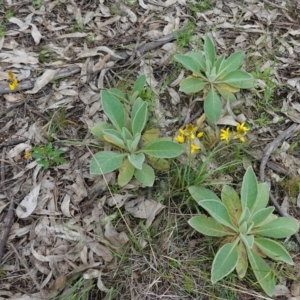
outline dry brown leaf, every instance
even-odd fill
[[[55,70],[49,69],[45,71],[42,76],[37,79],[32,90],[25,92],[28,94],[34,94],[36,93],[50,82],[55,76],[59,70]]]
[[[110,223],[107,223],[105,226],[105,231],[104,235],[107,240],[114,246],[119,247],[124,246],[129,240],[129,239],[125,232],[120,232],[120,233],[115,230]]]
[[[41,33],[40,32],[37,27],[33,24],[32,23],[30,24],[32,28],[31,30],[31,34],[34,40],[36,45],[38,45],[39,44],[42,37]]]
[[[91,250],[98,256],[103,258],[105,262],[109,262],[112,261],[113,257],[109,249],[106,247],[102,245],[95,241],[96,242],[88,242],[88,245]]]
[[[147,219],[146,224],[146,228],[148,228],[152,223],[156,215],[161,212],[161,211],[165,206],[153,200],[146,200],[145,201],[143,197],[138,197],[137,199],[129,201],[125,203],[125,210],[127,211],[135,217],[143,219]]]
[[[101,277],[102,273],[100,272],[98,277],[97,286],[98,287],[100,291],[107,292],[108,292],[108,290],[103,283]]]
[[[16,213],[19,218],[25,218],[32,214],[32,213],[35,209],[37,205],[37,201],[40,190],[41,184],[36,185],[31,191],[19,204],[16,209]]]
[[[77,204],[81,202],[88,194],[85,186],[84,181],[81,175],[79,174],[77,174],[76,179],[76,183],[72,183],[74,184],[66,187],[75,193],[75,195],[76,196],[72,197],[72,202],[75,204]]]
[[[61,210],[64,215],[68,217],[72,217],[71,213],[70,212],[70,195],[66,194],[64,197],[64,198],[61,204]]]

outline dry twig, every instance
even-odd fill
[[[280,134],[274,141],[267,145],[265,152],[261,161],[260,168],[260,174],[259,176],[261,181],[264,181],[265,177],[265,168],[268,162],[268,160],[272,152],[278,147],[280,143],[286,139],[295,131],[298,126],[298,124],[294,123],[287,129]],[[270,192],[270,199],[280,216],[287,216],[287,215],[282,209],[278,203],[275,197]],[[300,246],[300,237],[298,233],[295,233],[294,236]]]

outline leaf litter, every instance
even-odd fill
[[[165,206],[150,197],[135,194],[140,185],[134,182],[127,185],[121,193],[108,193],[107,184],[116,184],[115,174],[106,174],[102,179],[89,173],[90,152],[76,143],[95,144],[87,130],[96,123],[105,120],[99,100],[100,89],[116,86],[119,79],[126,79],[129,73],[146,74],[148,87],[153,91],[154,114],[163,133],[169,136],[175,135],[174,122],[179,129],[186,112],[191,111],[192,105],[178,91],[178,85],[187,73],[182,70],[170,75],[173,54],[191,49],[201,50],[201,40],[204,33],[209,32],[214,39],[219,52],[228,54],[236,50],[247,51],[247,66],[243,66],[261,73],[273,67],[274,73],[272,80],[278,86],[272,93],[278,109],[270,107],[264,113],[271,115],[273,119],[272,125],[258,122],[259,101],[264,101],[264,93],[258,90],[250,94],[238,94],[234,112],[225,107],[218,125],[231,126],[246,120],[252,127],[253,153],[262,150],[255,142],[259,136],[267,142],[276,137],[276,133],[289,122],[299,123],[300,118],[299,95],[300,86],[298,65],[300,52],[299,31],[294,12],[288,1],[273,1],[247,0],[242,2],[212,1],[206,10],[191,11],[190,7],[195,1],[174,0],[162,1],[135,1],[135,6],[123,1],[79,1],[42,1],[40,9],[33,8],[31,2],[19,4],[9,0],[0,10],[14,9],[14,16],[4,21],[5,35],[0,38],[0,85],[2,120],[1,141],[4,145],[15,139],[25,138],[25,141],[7,147],[5,154],[5,178],[0,195],[0,216],[3,221],[10,201],[2,189],[9,187],[10,197],[14,197],[16,205],[16,217],[8,238],[8,242],[2,264],[6,277],[1,284],[0,297],[12,299],[42,299],[45,290],[49,299],[67,291],[66,283],[72,276],[79,275],[86,279],[96,278],[99,291],[108,292],[111,283],[105,274],[111,270],[116,272],[118,268],[114,252],[122,254],[124,247],[129,244],[128,227],[114,225],[117,208],[145,221],[146,229],[155,226],[155,218],[159,219]],[[44,171],[35,161],[24,159],[24,153],[36,145],[47,144],[48,139],[55,141],[57,148],[63,147],[70,163]],[[271,158],[294,176],[300,176],[299,156],[294,149],[299,146],[299,136],[296,132]],[[193,34],[182,50],[178,50],[178,44],[173,40],[145,53],[135,52],[141,45],[156,40],[183,28],[192,18],[194,23]],[[126,290],[124,299],[147,293],[159,293],[158,283],[154,281],[150,287],[144,282]],[[277,296],[285,294],[286,298],[299,297],[299,283],[283,284],[276,287]],[[7,73],[12,70],[19,82],[19,87],[14,92],[8,89]],[[292,211],[290,200],[294,195],[285,198],[282,204],[284,210],[299,219],[300,213]],[[259,88],[264,91],[270,84],[264,76],[259,82]],[[14,281],[9,277],[17,267],[19,279]],[[16,258],[10,243],[14,244],[23,262]],[[40,286],[35,285],[32,278],[27,276],[27,267]],[[120,50],[129,55],[129,59],[123,60]],[[169,85],[163,85],[167,77],[171,79]],[[218,168],[218,161],[213,161],[213,168]],[[255,93],[260,100],[252,101]],[[284,182],[284,177],[277,177],[279,182]],[[141,238],[141,245],[145,246],[145,238]],[[299,259],[296,264],[300,276]],[[294,9],[299,13],[299,6]]]

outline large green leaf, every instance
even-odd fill
[[[283,238],[288,237],[292,235],[298,231],[299,227],[299,226],[295,220],[291,218],[287,217],[280,217],[262,226],[257,228],[253,228],[251,232],[252,234],[275,238]]]
[[[158,158],[149,156],[147,158],[148,162],[154,169],[164,171],[168,171],[170,168],[170,162],[169,164],[168,160],[162,158]]]
[[[157,140],[149,144],[145,147],[138,151],[153,157],[164,158],[171,158],[176,157],[182,153],[183,147],[183,146],[177,143],[170,141],[161,140]]]
[[[113,171],[119,168],[122,164],[122,162],[126,154],[122,154],[110,151],[103,151],[97,153],[92,157],[90,165],[90,173],[93,174],[105,174]]]
[[[103,131],[104,135],[104,139],[108,142],[117,146],[123,149],[127,149],[123,141],[123,137],[122,136],[117,130],[113,129],[104,129]]]
[[[198,63],[199,67],[202,72],[205,72],[206,68],[205,57],[201,54],[203,53],[193,51],[186,53],[186,56],[188,56],[194,59]]]
[[[214,65],[216,53],[215,52],[215,48],[213,42],[210,37],[206,34],[204,40],[204,50],[206,59],[207,59],[212,63],[210,64]]]
[[[144,100],[143,102],[139,107],[138,109],[134,110],[134,112],[131,117],[131,121],[132,131],[134,135],[137,133],[141,133],[143,130],[146,124],[148,117],[148,105]]]
[[[237,193],[233,188],[227,185],[224,185],[221,194],[221,198],[223,203],[224,203],[227,208],[232,221],[236,225],[238,225],[239,220],[242,213],[242,211],[241,202]]]
[[[136,134],[135,135],[135,136],[131,144],[131,147],[133,153],[136,149],[141,139],[141,135],[142,134],[138,133]]]
[[[253,77],[248,73],[244,71],[240,70],[236,70],[229,73],[228,73],[222,77],[217,79],[216,83],[226,83],[234,87],[241,88],[245,89],[254,87],[255,85],[255,81]]]
[[[214,123],[220,119],[222,111],[222,103],[214,88],[212,86],[204,101],[204,111],[207,118],[210,122]]]
[[[218,74],[220,69],[221,69],[223,65],[225,62],[225,55],[223,54],[215,61],[214,66],[216,69],[216,73]]]
[[[238,262],[238,254],[237,247],[236,243],[228,243],[221,247],[217,253],[215,257],[212,265],[211,276],[211,280],[213,284],[215,283],[229,274],[234,270]]]
[[[218,72],[218,76],[220,76],[226,73],[228,73],[237,69],[241,66],[244,60],[245,56],[245,52],[241,51],[240,51],[233,53],[222,65]]]
[[[239,279],[243,279],[246,274],[248,267],[248,261],[246,248],[243,242],[240,242],[238,246],[238,252],[239,256],[238,261],[236,268],[236,271],[238,275]]]
[[[154,170],[148,165],[144,163],[142,167],[142,170],[136,169],[135,170],[134,175],[137,180],[142,183],[146,186],[153,186],[155,178]]]
[[[146,82],[146,76],[144,75],[142,75],[138,77],[134,84],[133,90],[132,93],[137,93],[138,96],[143,90]]]
[[[251,218],[251,222],[253,222],[253,227],[257,227],[264,223],[272,213],[274,211],[274,207],[267,207],[269,208],[264,208],[260,210],[253,214]]]
[[[263,253],[269,257],[273,259],[278,261],[282,261],[288,264],[292,265],[294,264],[292,259],[287,250],[279,243],[270,239],[264,238],[255,238],[254,242]]]
[[[189,56],[185,55],[178,54],[174,56],[175,60],[176,60],[182,64],[186,69],[191,71],[197,75],[199,76],[203,76],[200,71],[200,63],[196,60]]]
[[[222,201],[220,199],[215,193],[208,189],[202,187],[196,186],[190,186],[188,189],[193,199],[197,201],[199,205],[199,203],[200,201],[208,199],[213,199],[218,201]]]
[[[234,94],[232,93],[236,92],[235,88],[231,89],[231,87],[229,85],[225,84],[217,84],[215,85],[214,85],[217,90],[223,99],[227,100],[231,102],[235,102],[236,100],[236,98]]]
[[[179,90],[187,94],[194,93],[196,93],[203,90],[203,89],[207,83],[208,82],[203,82],[202,80],[196,77],[189,77],[181,81]]]
[[[208,217],[204,215],[200,215],[200,216],[193,217],[188,221],[189,225],[195,229],[197,231],[205,235],[210,236],[216,236],[220,237],[225,236],[229,234],[228,231],[226,231],[224,227],[214,219],[210,217]]]
[[[133,136],[129,130],[125,127],[123,127],[122,130],[122,137],[124,141],[129,140],[133,140]]]
[[[264,260],[257,254],[252,250],[251,249],[247,249],[247,250],[249,261],[255,276],[256,277],[258,282],[268,296],[272,296],[275,286],[275,277],[272,273],[270,268]]]
[[[243,211],[242,209],[242,213],[240,217],[239,222],[240,225],[244,223],[244,222],[248,223],[250,219],[250,210],[246,207]]]
[[[269,187],[267,183],[259,183],[257,186],[257,197],[255,202],[253,206],[251,211],[254,213],[266,207],[268,203],[269,199]]]
[[[240,234],[240,237],[246,247],[247,248],[251,249],[253,247],[254,241],[254,237],[255,236],[251,235]]]
[[[111,94],[117,98],[125,102],[128,102],[128,100],[124,94],[124,93],[119,90],[120,89],[114,88],[110,88],[112,89],[108,89],[107,92]]]
[[[119,100],[114,96],[107,91],[103,90],[101,92],[101,97],[103,110],[104,112],[115,127],[121,132],[123,126],[124,127],[125,125],[125,111],[123,106]]]
[[[228,211],[225,205],[221,202],[217,200],[211,199],[207,199],[205,200],[199,201],[198,204],[202,207],[217,221],[221,224],[222,224],[234,230],[234,231],[238,231],[237,230],[230,218]]]
[[[241,195],[241,201],[243,210],[247,207],[251,212],[251,209],[255,203],[255,202],[257,198],[257,180],[254,172],[252,168],[253,167],[248,167],[245,174],[244,175],[242,184]]]
[[[91,133],[98,138],[102,140],[104,135],[103,130],[106,129],[113,129],[112,125],[107,123],[108,122],[101,122],[103,121],[96,123],[95,125],[90,128]]]
[[[142,168],[142,166],[145,160],[145,155],[143,153],[133,154],[135,153],[128,155],[128,159],[131,164],[137,169],[141,170]]]
[[[134,167],[129,161],[126,157],[123,161],[123,162],[119,169],[118,179],[118,183],[121,187],[124,186],[129,183],[133,176],[135,168]]]

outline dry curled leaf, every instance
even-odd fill
[[[19,218],[25,218],[32,214],[32,213],[35,209],[37,205],[37,201],[40,190],[41,184],[36,185],[31,191],[20,203],[16,209],[16,213]]]

